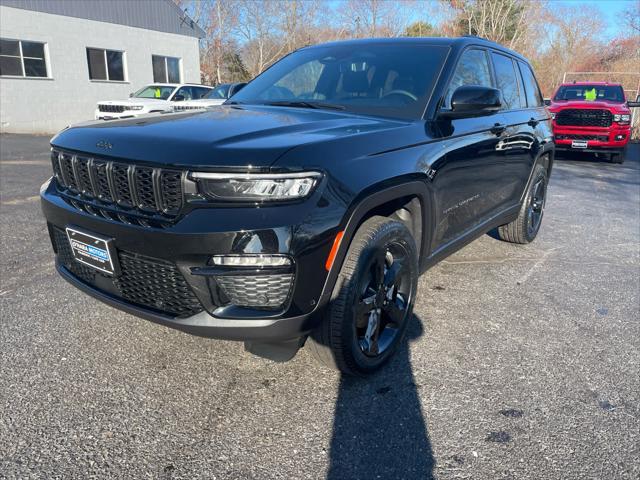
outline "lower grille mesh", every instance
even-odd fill
[[[114,282],[122,293],[122,296],[132,302],[181,316],[188,316],[203,310],[201,306],[177,268],[172,263],[124,252],[119,252],[119,257],[121,269],[121,275]]]
[[[220,276],[216,277],[216,283],[222,288],[232,304],[239,306],[250,307],[258,307],[275,308],[283,306],[287,300],[291,289],[293,277],[293,274],[280,274],[276,275],[228,276]]]
[[[204,309],[193,293],[182,275],[173,263],[124,251],[118,251],[118,256],[121,269],[121,273],[117,278],[106,275],[75,260],[65,232],[57,228],[53,228],[53,241],[60,263],[75,276],[87,283],[95,286],[97,276],[101,276],[103,281],[111,281],[115,289],[120,297],[132,303],[178,317],[187,317],[200,312]]]

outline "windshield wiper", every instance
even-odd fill
[[[346,108],[345,106],[320,102],[294,101],[276,101],[272,102],[266,103],[266,105],[273,106],[279,106],[316,109],[324,109],[345,110]]]

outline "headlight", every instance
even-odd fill
[[[552,120],[555,119],[556,115],[556,113],[554,112],[550,112],[551,118]]]
[[[628,114],[614,114],[613,119],[615,122],[622,123],[629,123],[630,121],[630,115]]]
[[[237,174],[194,172],[189,175],[197,182],[199,193],[210,199],[240,201],[276,201],[300,199],[308,196],[317,184],[321,176],[320,172],[304,172],[273,174]]]
[[[142,105],[134,105],[127,108],[130,110],[141,110],[145,107]]]

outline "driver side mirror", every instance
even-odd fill
[[[183,95],[178,94],[173,97],[173,101],[183,101],[185,100],[185,96]]]
[[[629,102],[627,103],[629,107],[640,107],[640,95],[638,95],[635,100],[634,102]]]
[[[500,90],[488,87],[467,85],[457,88],[452,95],[451,104],[451,110],[440,111],[439,116],[450,119],[474,117],[493,114],[501,109]]]
[[[133,97],[134,93],[132,92],[128,94],[130,95],[129,96],[130,98]]]
[[[549,98],[545,98],[544,97],[543,102],[545,106],[550,106],[551,104],[551,99]]]

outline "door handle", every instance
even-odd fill
[[[495,123],[493,127],[490,128],[491,133],[492,133],[498,136],[502,134],[506,129],[506,125],[498,123]]]
[[[528,125],[532,127],[536,127],[538,125],[539,121],[538,121],[532,117],[527,123]]]

